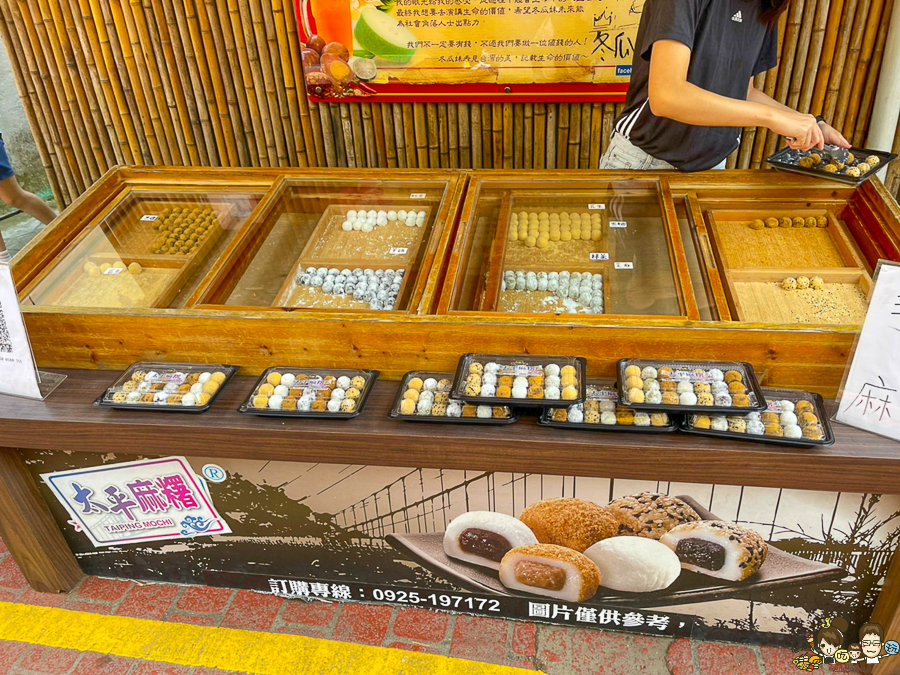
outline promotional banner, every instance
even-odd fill
[[[471,0],[463,3],[450,0],[298,0],[298,13],[303,23],[303,62],[308,94],[318,100],[352,100],[375,96],[383,100],[624,100],[643,0]]]
[[[192,458],[182,477],[201,471],[227,529],[197,538],[124,545],[108,540],[95,544],[99,514],[89,516],[92,536],[75,517],[85,502],[74,497],[92,487],[91,500],[110,507],[107,485],[131,499],[130,482],[147,475],[139,462],[131,466],[113,454],[22,452],[31,471],[61,476],[43,493],[78,561],[88,574],[248,588],[291,598],[330,601],[373,601],[612,630],[759,641],[807,647],[807,636],[835,615],[845,618],[853,635],[868,621],[900,537],[900,496],[514,473]],[[522,543],[524,521],[544,538],[559,537],[569,546],[518,549],[526,554],[502,567],[495,559],[508,546]],[[553,520],[551,499],[572,499],[580,517]],[[92,475],[103,466],[119,479],[81,482],[83,467]],[[147,514],[131,509],[140,518],[180,520],[181,510]],[[577,550],[599,537],[583,554],[603,567],[598,580]],[[634,514],[617,520],[613,529],[603,513]],[[464,555],[468,549],[488,556],[476,563]]]

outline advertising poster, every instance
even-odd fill
[[[376,96],[382,100],[538,100],[623,100],[630,72],[635,39],[644,0],[472,0],[465,2],[440,0],[297,0],[301,19],[304,74],[309,95],[318,100],[352,100]]]
[[[173,541],[102,542],[102,548],[71,522],[72,514],[44,487],[44,496],[86,574],[249,588],[300,600],[375,601],[566,625],[655,634],[754,641],[805,648],[823,624],[845,619],[844,635],[855,635],[868,621],[900,537],[900,496],[798,490],[513,473],[191,458],[192,471],[204,474],[212,500],[231,531]],[[702,518],[718,520],[746,531],[736,542],[723,542],[724,553],[713,547],[695,548],[720,570],[734,561],[738,567],[754,558],[742,552],[763,541],[768,553],[747,577],[736,581],[676,567],[661,583],[656,559],[625,551],[612,568],[606,568],[607,583],[623,569],[635,572],[638,585],[655,584],[653,591],[619,590],[602,586],[577,601],[507,587],[496,570],[446,556],[444,536],[453,521],[471,511],[484,511],[516,517],[540,500],[571,497],[604,506],[613,501],[625,503],[643,493],[677,498]],[[77,472],[82,465],[116,467],[125,457],[22,451],[32,472]]]

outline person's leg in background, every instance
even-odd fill
[[[24,212],[47,226],[57,215],[47,204],[36,195],[23,189],[16,178],[9,161],[1,135],[0,136],[0,199],[9,206]]]

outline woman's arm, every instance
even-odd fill
[[[783,136],[796,139],[794,145],[804,150],[815,146],[822,147],[824,138],[814,116],[802,114],[786,108],[782,109],[756,101],[741,101],[710,92],[688,82],[687,75],[690,63],[691,51],[688,46],[675,40],[660,40],[654,43],[651,56],[649,83],[649,105],[654,115],[698,126],[727,126],[732,127],[763,126]]]
[[[771,106],[784,111],[793,112],[790,108],[780,103],[763,92],[755,88],[751,79],[748,89],[748,101],[752,101],[758,103]],[[831,144],[846,148],[850,148],[851,144],[842,134],[825,122],[818,122],[819,126],[822,132],[825,143]]]

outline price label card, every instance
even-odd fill
[[[411,193],[410,195],[410,199],[423,199],[427,198],[427,193]]]
[[[101,273],[104,275],[117,275],[122,273],[126,271],[125,269],[121,268],[112,267]]]
[[[609,253],[590,253],[590,261],[609,261]]]
[[[154,221],[158,219],[158,215],[148,215],[150,214],[141,217],[139,221],[150,222]]]
[[[627,228],[627,221],[610,221],[609,223],[609,227],[612,228],[617,228],[622,229]]]
[[[614,262],[614,269],[619,270],[634,270],[634,262]]]
[[[408,248],[402,247],[391,247],[389,251],[389,255],[404,255],[408,253]]]
[[[602,203],[591,203],[589,204],[588,205],[588,209],[591,210],[605,210],[606,206]]]

